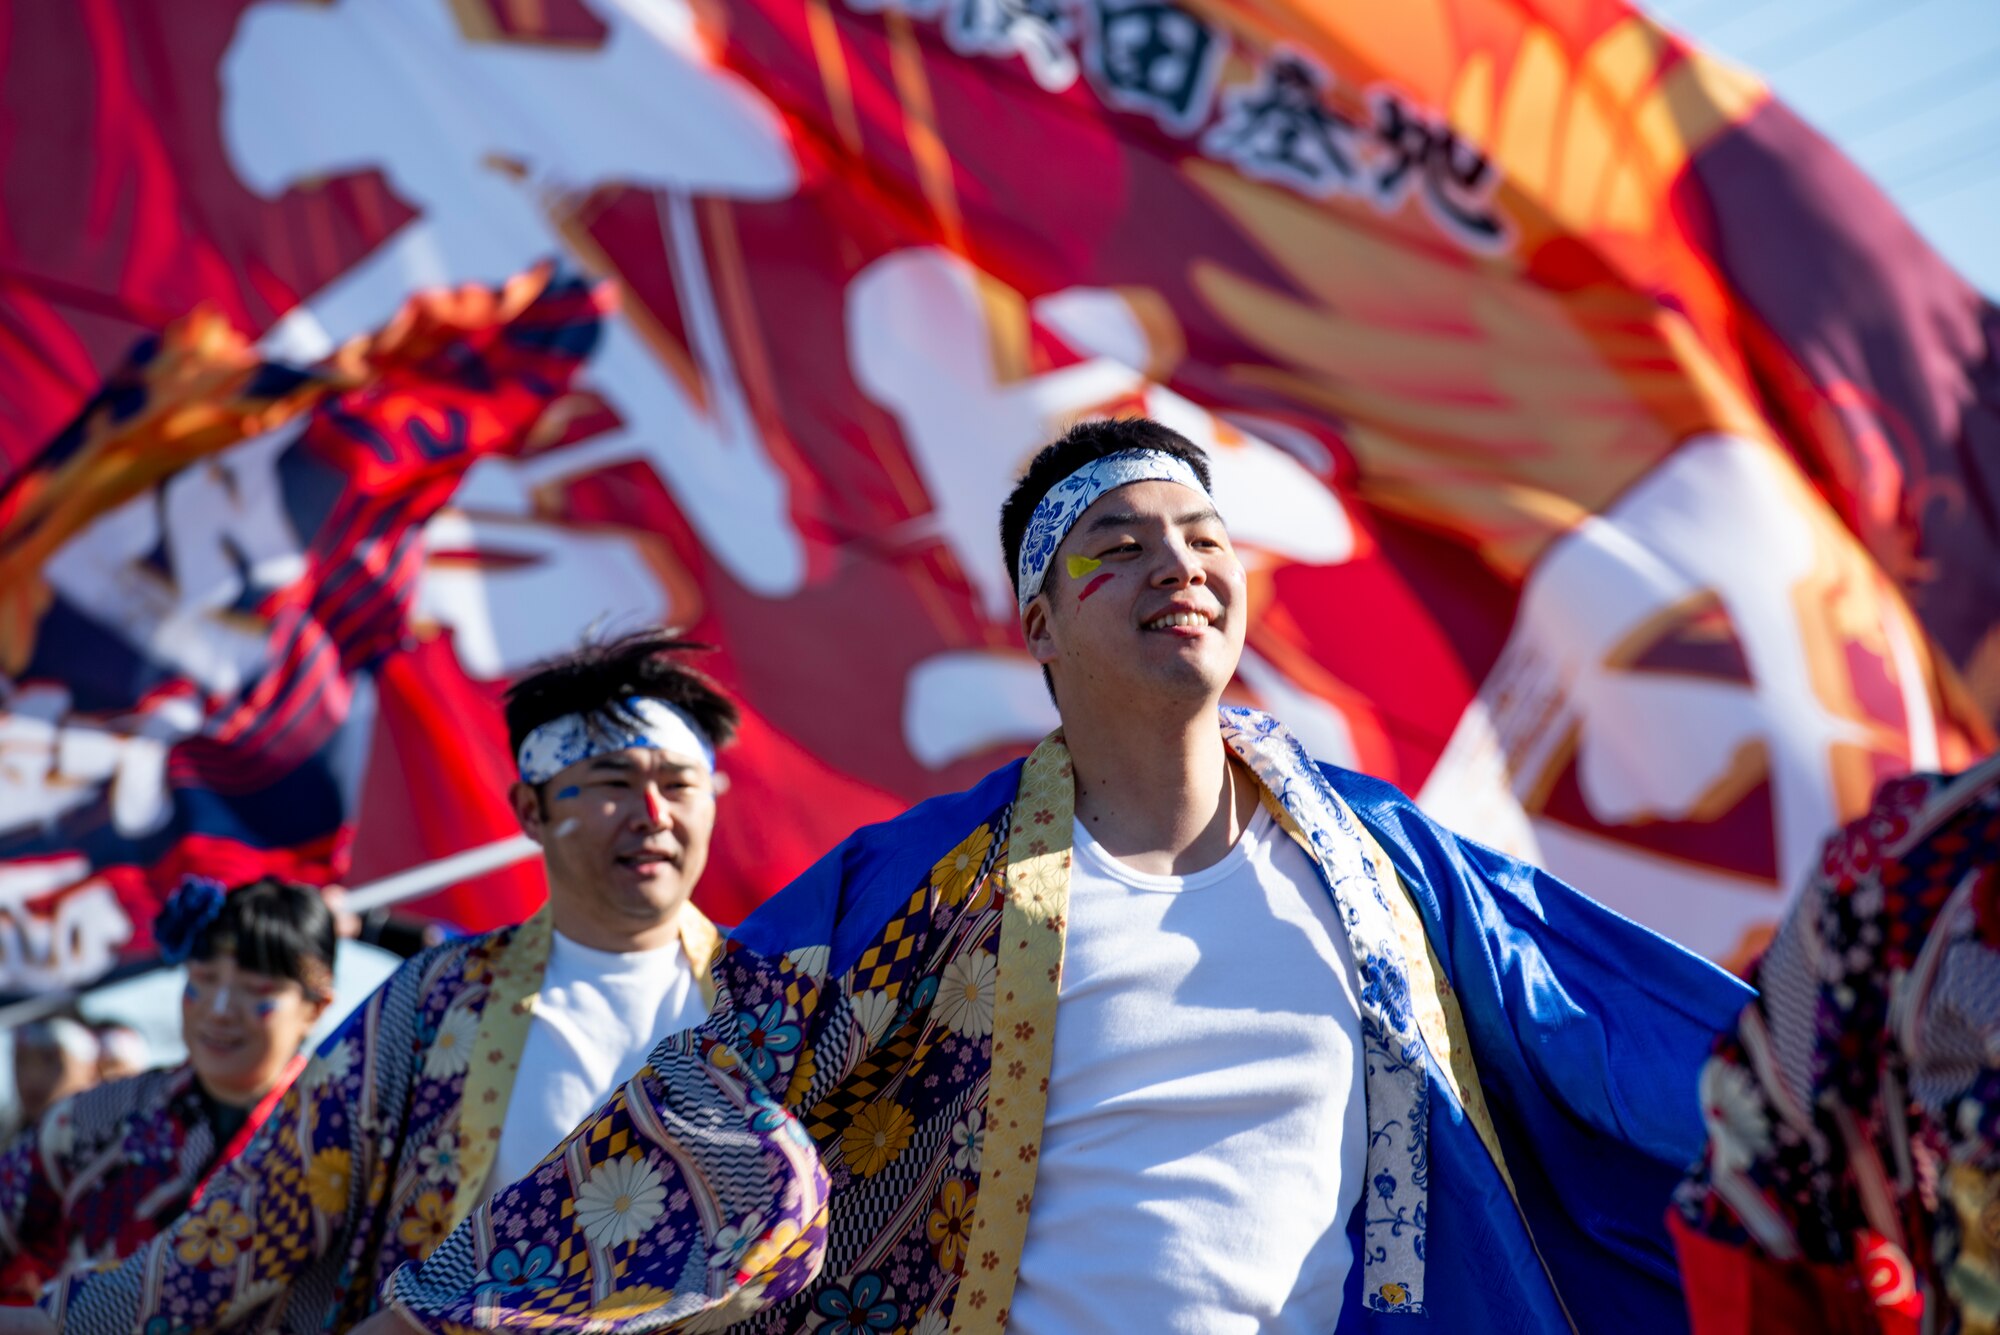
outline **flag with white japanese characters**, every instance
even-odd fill
[[[12,3],[8,43],[37,54],[0,89],[0,470],[27,470],[138,337],[207,304],[278,362],[308,365],[427,288],[501,281],[550,255],[609,280],[619,293],[573,389],[529,444],[479,454],[414,532],[409,596],[381,652],[345,675],[342,780],[315,790],[312,839],[264,845],[356,881],[508,833],[499,684],[594,628],[669,622],[719,646],[709,666],[747,705],[702,901],[728,922],[854,826],[968,782],[1046,731],[1054,712],[1020,643],[994,525],[1009,480],[1038,446],[1079,415],[1148,412],[1212,450],[1220,504],[1251,566],[1255,609],[1236,695],[1283,718],[1319,756],[1392,779],[1452,827],[1535,860],[1609,904],[1719,960],[1753,949],[1829,832],[1891,774],[1960,765],[1992,746],[2000,701],[2000,541],[1978,468],[2000,433],[1999,315],[1923,244],[1870,183],[1745,72],[1709,57],[1618,0],[1340,5],[1277,0],[228,0],[165,11],[139,0],[76,8]],[[252,595],[306,556],[307,531],[270,523],[293,446],[246,439],[232,456],[161,475],[146,493],[150,543],[101,517],[41,556],[55,601],[15,609],[42,649],[0,665],[0,990],[88,971],[55,958],[47,898],[158,852],[120,822],[120,775],[151,765],[171,801],[215,731],[294,651]],[[166,727],[174,701],[100,697],[86,640],[207,691],[198,720]],[[426,906],[467,928],[518,917],[540,890],[531,868]]]

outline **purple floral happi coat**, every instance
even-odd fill
[[[328,1039],[246,1149],[211,1178],[199,1204],[117,1267],[72,1276],[43,1299],[60,1329],[82,1335],[226,1329],[304,1332],[346,1327],[375,1309],[379,1285],[399,1265],[424,1258],[448,1234],[460,1190],[460,1103],[496,956],[519,928],[435,948],[408,961]]]

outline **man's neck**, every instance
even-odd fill
[[[1077,816],[1093,838],[1113,856],[1140,871],[1183,876],[1216,863],[1231,849],[1258,804],[1255,779],[1231,763],[1220,730],[1214,701],[1195,709],[1151,714],[1134,711],[1089,710],[1064,715],[1064,732],[1075,774]]]
[[[623,922],[608,923],[565,902],[564,897],[552,894],[552,924],[555,930],[570,941],[592,950],[616,954],[635,954],[664,948],[680,940],[680,915],[686,904],[676,907],[659,920],[637,924]]]

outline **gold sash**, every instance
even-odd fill
[[[1032,1201],[1045,1113],[1062,964],[1072,853],[1074,786],[1069,754],[1059,730],[1040,743],[1024,765],[1011,820],[994,1014],[993,1047],[979,1192],[966,1253],[967,1267],[953,1310],[951,1335],[1000,1335],[1006,1328]],[[1460,1009],[1426,936],[1421,916],[1386,855],[1362,827],[1362,837],[1397,922],[1417,1023],[1441,1076],[1464,1108],[1510,1191],[1514,1190],[1483,1095]],[[1261,798],[1288,834],[1314,855],[1299,828],[1260,780]]]
[[[484,1198],[532,1018],[546,972],[553,935],[552,912],[546,901],[492,958],[489,991],[463,1090],[458,1122],[459,1156],[458,1190],[451,1204],[450,1228],[462,1223]],[[716,987],[709,971],[722,942],[718,929],[690,903],[679,914],[680,941],[708,1007],[714,1004]]]

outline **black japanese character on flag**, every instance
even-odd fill
[[[1038,85],[1050,92],[1062,92],[1075,83],[1080,69],[1070,44],[1074,36],[1072,20],[1057,0],[954,0],[945,24],[946,39],[959,53],[1006,57],[1019,54]]]
[[[1327,79],[1301,58],[1287,53],[1274,56],[1257,85],[1224,92],[1225,114],[1203,139],[1204,151],[1237,164],[1249,176],[1284,183],[1319,198],[1354,186],[1360,175],[1353,139],[1359,127],[1324,102]]]
[[[1420,192],[1424,207],[1436,223],[1473,249],[1493,250],[1505,242],[1508,231],[1490,202],[1498,184],[1498,173],[1482,150],[1460,138],[1441,118],[1434,121],[1406,106],[1397,94],[1386,90],[1372,95],[1378,153],[1375,159],[1374,187],[1377,204],[1387,212],[1400,207],[1414,189]]]
[[[1102,0],[1091,8],[1096,20],[1086,51],[1094,81],[1107,101],[1118,109],[1150,113],[1163,128],[1177,134],[1190,134],[1210,117],[1216,79],[1228,50],[1227,36],[1169,0]]]

